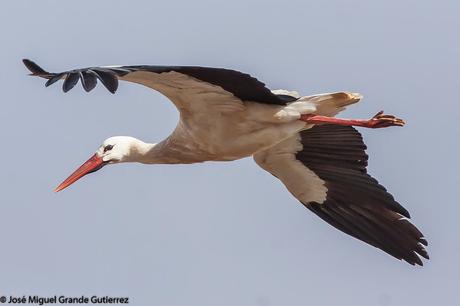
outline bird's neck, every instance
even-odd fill
[[[202,162],[204,161],[199,154],[192,154],[197,150],[193,150],[181,142],[170,137],[158,143],[146,143],[142,141],[137,141],[131,145],[130,156],[126,161],[143,163],[146,164],[184,164]]]
[[[173,152],[177,150],[172,149],[170,145],[168,139],[158,143],[146,143],[139,140],[131,145],[129,161],[133,162],[137,162],[145,164],[171,164],[184,163],[184,160],[177,155],[180,155]]]
[[[160,163],[164,157],[164,155],[157,143],[147,143],[137,139],[130,144],[129,152],[128,156],[123,161],[130,162],[135,162],[147,164],[153,164]]]

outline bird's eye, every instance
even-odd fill
[[[113,146],[114,145],[107,145],[106,147],[105,145],[103,152],[104,150],[104,153],[108,151],[112,150]]]

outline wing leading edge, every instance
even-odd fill
[[[88,92],[95,88],[98,80],[112,93],[115,93],[118,88],[118,80],[124,80],[139,83],[157,90],[163,93],[165,86],[177,86],[177,80],[172,73],[179,74],[187,78],[187,82],[186,87],[201,88],[204,82],[212,86],[218,87],[227,94],[230,94],[242,101],[247,101],[277,105],[286,105],[287,100],[271,92],[264,84],[248,74],[229,69],[191,66],[149,66],[145,65],[131,66],[93,67],[70,70],[58,73],[52,73],[43,69],[31,60],[24,59],[23,62],[33,75],[42,77],[48,79],[45,86],[49,86],[61,79],[64,79],[63,88],[64,93],[70,90],[81,80],[84,89]],[[135,72],[149,72],[152,74],[143,74],[141,78],[135,76]],[[129,76],[133,73],[133,79]],[[182,88],[177,87],[178,91]]]

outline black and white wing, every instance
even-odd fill
[[[84,89],[88,92],[95,88],[98,80],[113,94],[118,88],[118,81],[123,80],[144,85],[160,92],[171,100],[179,110],[191,108],[194,103],[208,103],[208,106],[216,105],[223,110],[241,109],[243,101],[248,101],[276,105],[285,105],[293,99],[286,100],[284,95],[278,95],[273,93],[261,82],[247,74],[227,69],[190,66],[125,66],[95,67],[76,69],[58,73],[51,73],[46,71],[32,61],[24,59],[23,62],[33,75],[48,79],[46,87],[64,78],[63,87],[64,92],[71,90],[80,80]]]
[[[366,147],[359,132],[351,127],[332,125],[320,125],[304,131],[267,150],[257,153],[254,158],[258,165],[280,179],[291,193],[304,205],[324,220],[338,229],[354,237],[381,249],[396,258],[404,260],[411,264],[423,265],[419,256],[429,259],[429,257],[424,247],[427,243],[422,234],[416,227],[409,222],[410,215],[375,179],[368,175],[366,169],[368,157],[365,151]]]

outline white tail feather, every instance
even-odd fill
[[[302,97],[294,103],[299,102],[307,102],[316,108],[316,114],[326,116],[333,116],[344,110],[346,106],[356,103],[362,98],[362,95],[358,93],[340,92],[330,93],[322,94],[307,96]]]

